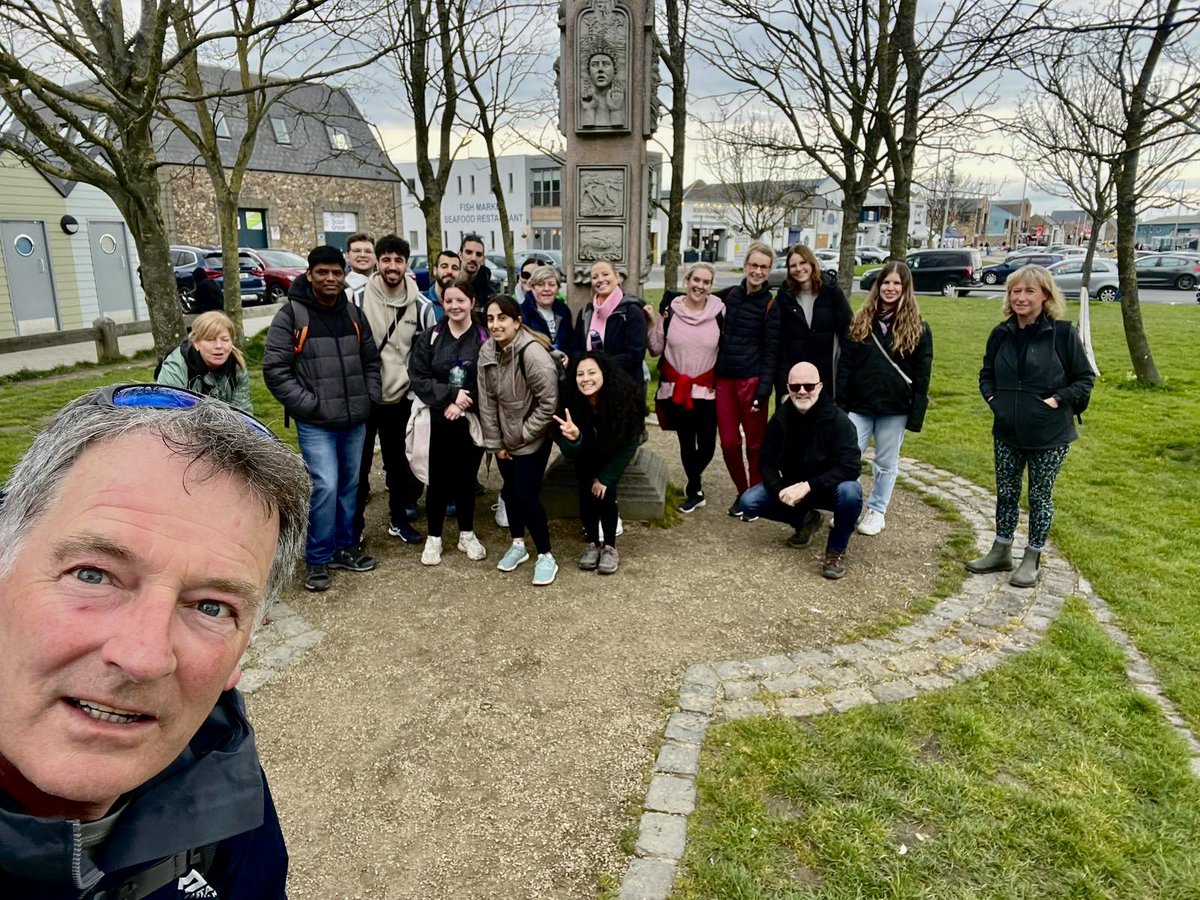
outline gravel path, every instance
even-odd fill
[[[249,697],[250,711],[292,854],[292,898],[590,898],[602,875],[620,876],[627,862],[620,848],[622,831],[633,825],[685,669],[711,659],[744,659],[825,646],[852,629],[927,593],[937,573],[936,559],[951,527],[911,493],[898,491],[882,535],[852,540],[845,579],[830,583],[819,576],[824,534],[802,552],[784,547],[787,528],[770,522],[742,523],[723,514],[734,496],[718,458],[709,469],[709,505],[667,531],[627,522],[619,574],[606,578],[574,569],[581,546],[575,522],[555,522],[553,539],[561,570],[554,586],[533,589],[529,563],[508,576],[493,569],[506,544],[481,501],[478,531],[490,551],[488,561],[472,564],[453,548],[455,530],[448,526],[444,564],[432,570],[419,565],[419,550],[384,538],[381,503],[373,504],[369,528],[380,569],[367,575],[336,573],[334,588],[322,596],[291,591],[285,625],[304,646]],[[673,481],[682,482],[673,437],[651,429],[652,447],[671,463]]]

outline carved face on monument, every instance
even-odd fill
[[[606,91],[612,84],[615,73],[615,62],[612,56],[606,53],[596,53],[591,56],[588,63],[588,70],[593,86],[600,92]]]

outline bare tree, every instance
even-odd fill
[[[879,177],[884,145],[883,111],[896,86],[897,63],[889,45],[893,9],[889,3],[870,4],[854,0],[830,0],[817,4],[796,0],[711,0],[717,7],[704,36],[702,51],[707,61],[745,88],[741,98],[779,116],[787,126],[787,142],[767,148],[782,153],[800,153],[813,161],[840,189],[842,213],[840,243],[839,285],[848,293],[853,276],[853,256],[859,216],[868,193]]]
[[[226,14],[209,2],[142,1],[138,20],[126,20],[123,4],[82,0],[10,0],[0,7],[0,98],[7,121],[0,129],[0,146],[49,176],[96,185],[111,198],[130,228],[142,264],[140,272],[157,353],[164,357],[181,339],[183,328],[159,186],[162,98],[166,92],[185,84],[184,68],[209,48],[242,42],[253,44],[311,21],[329,0],[281,0],[257,18]],[[202,99],[213,102],[220,94],[206,94]]]
[[[1110,165],[1114,187],[1122,315],[1126,341],[1135,375],[1139,383],[1160,384],[1163,379],[1154,361],[1142,319],[1136,274],[1134,242],[1137,216],[1147,185],[1141,175],[1155,147],[1174,148],[1191,155],[1195,121],[1200,115],[1200,70],[1196,62],[1200,32],[1200,7],[1177,0],[1116,0],[1093,17],[1082,18],[1064,28],[1057,51],[1059,56],[1080,58],[1090,81],[1112,95],[1120,108],[1109,130],[1115,139]],[[1094,103],[1080,102],[1075,107],[1075,115],[1092,116]],[[1071,95],[1065,91],[1055,99],[1064,104]]]
[[[918,172],[913,184],[925,195],[930,229],[929,246],[938,246],[933,241],[935,234],[944,240],[944,232],[949,228],[962,229],[977,234],[981,225],[986,230],[986,222],[979,219],[988,206],[987,199],[997,193],[1003,185],[986,178],[971,175],[963,170],[957,153],[952,153],[943,160],[939,159],[927,172]]]
[[[665,290],[675,290],[678,286],[683,230],[682,224],[688,116],[688,38],[692,0],[664,0],[661,18],[666,31],[665,44],[656,30],[655,39],[657,51],[669,74],[671,98],[669,109],[672,126],[672,135],[669,156],[671,167],[671,178],[666,205],[659,203],[668,217],[665,253],[664,282]]]
[[[534,75],[541,71],[546,56],[540,48],[546,44],[544,33],[539,33],[539,26],[547,21],[546,6],[517,7],[505,0],[485,0],[467,13],[476,21],[473,40],[458,42],[461,84],[473,102],[469,115],[461,123],[483,139],[488,157],[491,189],[496,202],[504,254],[509,272],[516,272],[513,234],[498,161],[505,144],[511,144],[513,131],[535,115],[538,105],[530,99],[528,89]]]
[[[801,174],[792,158],[772,149],[787,143],[787,136],[781,128],[760,118],[730,116],[706,124],[702,156],[708,169],[719,179],[729,211],[726,217],[732,227],[756,240],[773,233],[790,221],[792,215],[811,198],[811,192],[800,180]]]

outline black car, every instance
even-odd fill
[[[980,251],[970,248],[958,249],[931,249],[915,250],[908,253],[905,260],[912,272],[915,291],[921,293],[939,293],[948,296],[954,291],[959,296],[966,296],[969,292],[962,288],[979,287],[978,276],[982,269]],[[872,269],[863,274],[860,283],[861,290],[869,291],[881,269]]]
[[[1193,254],[1168,252],[1140,257],[1135,264],[1136,277],[1139,287],[1172,287],[1182,290],[1190,290],[1200,283],[1200,257]]]
[[[170,249],[179,298],[185,312],[191,312],[194,283],[194,270],[199,267],[206,269],[207,276],[223,289],[224,277],[221,251],[216,248],[182,245],[172,245]],[[262,303],[266,289],[263,270],[255,259],[239,251],[239,271],[242,304]]]

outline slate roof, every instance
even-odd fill
[[[346,90],[324,84],[306,84],[280,89],[286,92],[273,105],[259,128],[249,166],[250,170],[397,182],[402,180],[386,168],[386,157],[375,136]],[[194,146],[173,124],[163,121],[156,126],[160,162],[183,165],[202,165]],[[244,99],[234,96],[217,99],[214,112],[223,114],[231,139],[219,139],[224,165],[233,165],[241,138],[245,133]],[[203,83],[215,91],[225,84],[238,84],[236,71],[202,65],[200,72]],[[197,118],[191,104],[182,101],[171,104],[178,117],[192,127],[196,127]],[[291,143],[278,142],[271,121],[272,117],[282,119],[286,126]],[[334,148],[329,128],[339,129],[345,136],[346,148]]]

